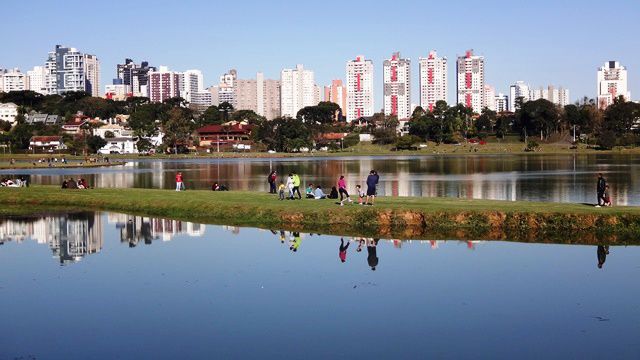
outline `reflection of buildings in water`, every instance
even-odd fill
[[[70,214],[66,216],[34,218],[34,219],[6,220],[0,224],[0,237],[2,242],[9,241],[21,242],[28,239],[34,240],[39,244],[47,244],[52,251],[54,256],[58,258],[62,264],[77,262],[82,259],[85,255],[99,252],[103,245],[103,231],[101,217],[97,214],[83,214]]]
[[[235,235],[239,234],[240,232],[240,228],[235,226],[223,226],[222,228],[230,232]]]
[[[184,234],[193,237],[199,237],[205,234],[205,225],[166,219],[161,219],[121,214],[110,214],[107,215],[109,224],[115,223],[116,228],[120,229],[120,236],[121,242],[128,242],[132,247],[142,242],[146,244],[150,244],[155,240],[170,241],[175,235]]]

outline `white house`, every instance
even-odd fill
[[[29,149],[35,152],[38,151],[47,152],[51,152],[59,150],[63,150],[67,148],[63,142],[62,136],[33,136],[30,140]]]
[[[0,120],[7,121],[14,125],[16,121],[16,118],[18,114],[18,106],[14,103],[0,103]]]
[[[118,138],[112,138],[106,139],[107,143],[105,146],[98,150],[98,153],[103,154],[138,154],[137,144],[138,138],[134,137],[120,137]]]
[[[108,140],[106,137],[107,132],[112,133],[115,138],[129,137],[133,137],[133,131],[124,127],[124,126],[117,124],[108,124],[94,130],[94,135],[99,136],[103,138]]]

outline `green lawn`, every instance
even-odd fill
[[[361,206],[353,204],[338,206],[334,200],[291,200],[279,201],[275,195],[252,192],[217,192],[198,190],[180,192],[152,189],[112,189],[66,190],[48,186],[33,186],[29,188],[0,188],[1,214],[10,215],[14,212],[24,214],[30,209],[38,210],[49,209],[102,210],[172,218],[196,222],[270,228],[290,228],[316,232],[354,234],[362,233],[402,238],[425,238],[432,235],[500,239],[568,238],[572,241],[585,235],[599,234],[597,238],[591,237],[582,241],[594,242],[606,236],[611,243],[621,238],[629,239],[640,234],[640,207],[596,208],[590,205],[517,201],[519,202],[444,198],[384,197],[377,200],[375,206]]]

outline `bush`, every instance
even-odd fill
[[[422,140],[418,137],[413,135],[408,135],[400,137],[396,140],[395,146],[396,150],[415,150],[416,148],[415,144],[421,141]]]
[[[525,151],[528,152],[534,152],[538,150],[540,146],[536,141],[530,140],[529,140],[526,146]]]
[[[376,129],[371,133],[374,137],[373,143],[376,144],[386,145],[395,143],[397,136],[395,129],[384,129],[378,128],[380,129]]]
[[[359,134],[350,134],[344,138],[343,143],[343,147],[346,148],[351,147],[356,145],[360,142],[359,138]]]

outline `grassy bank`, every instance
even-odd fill
[[[501,142],[493,141],[484,145],[462,144],[458,145],[448,144],[438,145],[432,142],[427,143],[427,147],[409,151],[393,151],[391,145],[376,145],[369,143],[361,143],[353,147],[339,151],[304,153],[278,153],[256,152],[215,152],[209,153],[203,152],[187,154],[159,154],[148,156],[110,154],[109,159],[176,159],[199,158],[263,158],[320,157],[367,156],[423,155],[456,155],[493,154],[532,154],[525,151],[525,145],[520,142],[505,141]],[[542,144],[534,154],[640,154],[640,147],[630,148],[617,147],[611,150],[597,150],[581,144],[576,149],[572,149],[569,143],[554,143],[552,144]],[[11,158],[32,164],[34,159],[50,156],[46,154],[0,154],[0,166],[6,166]],[[78,162],[84,160],[83,156],[64,155],[68,160]]]
[[[539,241],[592,244],[601,242],[612,243],[640,243],[640,208],[631,207],[598,208],[581,204],[494,201],[445,198],[389,197],[379,199],[375,206],[346,205],[341,207],[331,200],[278,201],[274,195],[251,192],[226,192],[196,191],[177,192],[169,190],[139,189],[112,189],[66,190],[45,186],[36,186],[28,188],[4,188],[0,190],[1,215],[11,215],[18,207],[22,216],[26,209],[45,209],[104,210],[206,223],[306,231],[334,234],[408,239],[446,238],[463,239],[505,239],[521,241]]]
[[[38,163],[36,159],[35,161],[18,160],[14,163],[4,160],[6,161],[0,161],[0,170],[9,170],[16,169],[14,170],[35,169],[62,168],[89,168],[106,167],[122,165],[126,163],[125,161],[110,161],[109,163],[103,162],[95,162],[73,161],[69,161],[66,163],[51,163],[50,167],[48,162]]]

